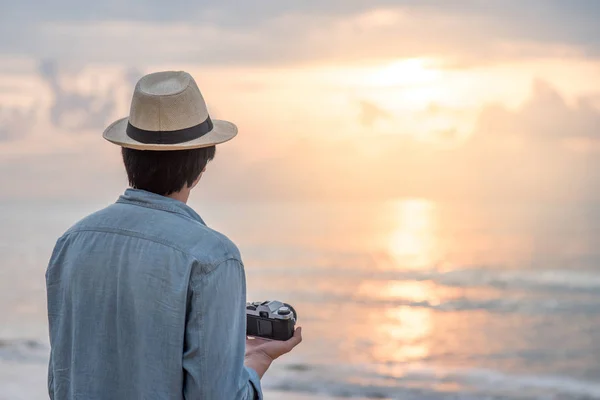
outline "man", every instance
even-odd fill
[[[262,399],[260,380],[274,359],[292,350],[301,340],[300,327],[289,341],[246,340],[245,297],[245,275],[238,248],[223,235],[207,227],[199,215],[186,204],[191,190],[197,185],[207,164],[215,156],[215,145],[232,139],[238,131],[231,122],[211,120],[202,96],[193,78],[185,72],[161,72],[145,76],[136,85],[129,117],[116,121],[105,130],[104,138],[122,147],[123,159],[131,187],[112,205],[87,217],[68,230],[57,242],[46,273],[51,350],[48,381],[50,398],[55,400],[78,399],[92,400],[211,399]]]

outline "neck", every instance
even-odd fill
[[[167,197],[180,201],[184,203],[187,203],[191,191],[189,188],[185,187],[185,188],[179,191],[166,196]]]

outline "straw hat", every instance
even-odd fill
[[[237,128],[233,123],[219,120],[212,120],[209,115],[202,95],[196,83],[191,75],[185,72],[168,71],[150,74],[143,77],[138,81],[133,94],[129,117],[122,118],[113,123],[104,131],[103,136],[106,140],[124,147],[142,150],[180,150],[206,147],[225,142],[236,136]]]

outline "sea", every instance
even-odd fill
[[[404,198],[381,201],[216,202],[199,199],[189,202],[210,226],[225,233],[240,247],[246,269],[249,300],[281,300],[292,304],[298,312],[298,322],[303,328],[304,341],[296,350],[276,361],[263,380],[266,399],[600,399],[600,204],[513,204],[488,202],[443,202],[417,198]],[[109,196],[101,201],[0,201],[0,400],[45,400],[48,344],[44,272],[55,240],[75,221],[113,201]]]

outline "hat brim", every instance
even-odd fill
[[[141,150],[154,150],[156,151],[181,150],[208,147],[228,141],[235,137],[238,131],[236,125],[230,122],[221,120],[212,120],[213,124],[213,129],[199,138],[186,142],[174,144],[155,144],[138,142],[127,135],[126,130],[128,122],[128,116],[114,122],[104,131],[103,136],[106,140],[123,147]]]

